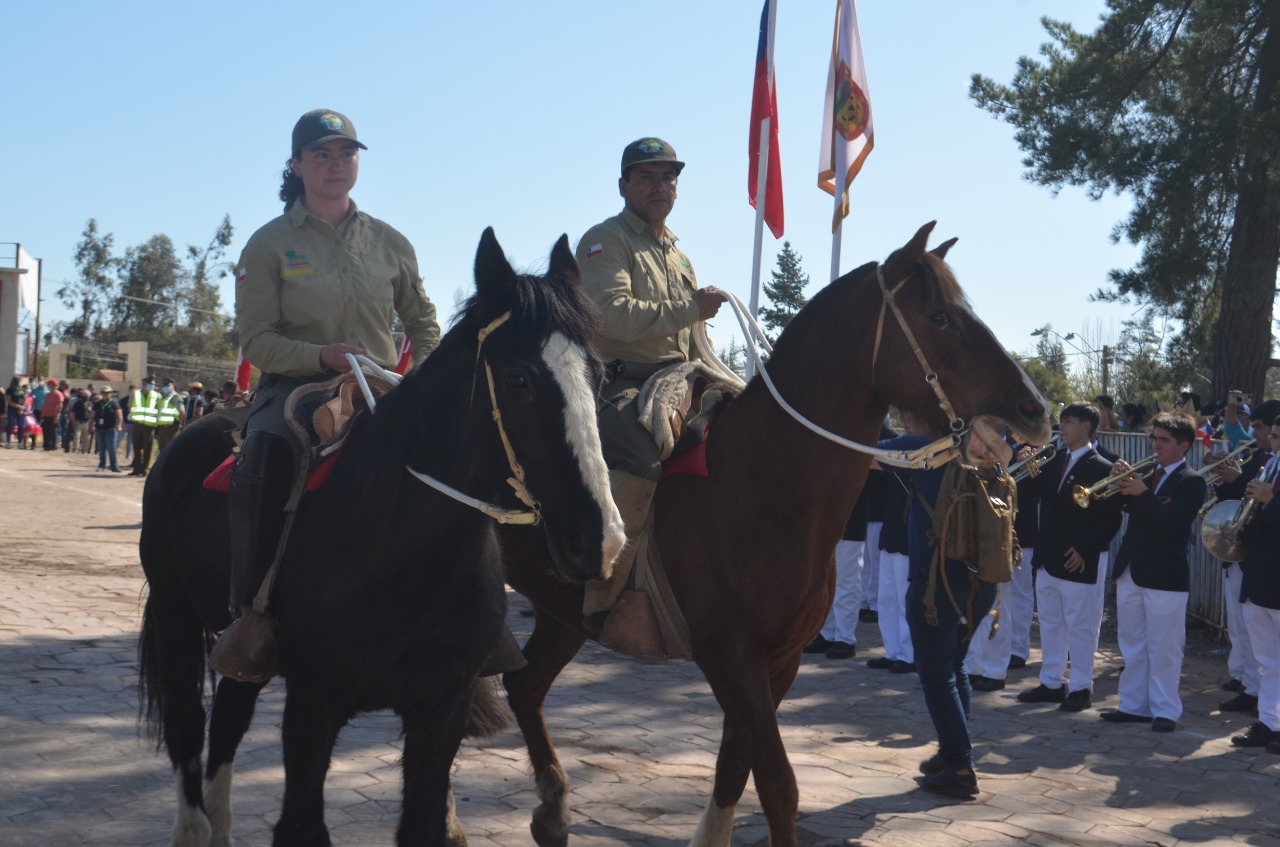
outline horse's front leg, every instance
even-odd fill
[[[470,685],[460,685],[452,692],[430,704],[403,711],[404,747],[402,766],[404,785],[401,817],[397,833],[397,844],[434,847],[465,847],[467,838],[456,816],[456,808],[450,784],[450,772],[465,731],[470,700]]]
[[[209,748],[205,777],[204,805],[212,827],[212,836],[200,847],[231,847],[232,808],[230,794],[236,751],[252,720],[258,696],[265,683],[244,683],[224,678],[218,683],[211,711],[209,731]]]
[[[282,731],[285,777],[285,791],[280,818],[273,831],[273,847],[331,847],[330,837],[324,821],[324,782],[338,733],[347,720],[325,710],[326,697],[321,690],[308,692],[291,677],[285,705]]]
[[[524,738],[534,772],[537,795],[540,802],[533,815],[531,832],[538,847],[566,847],[568,840],[570,819],[567,802],[568,778],[559,761],[545,724],[542,708],[550,688],[562,670],[575,656],[586,639],[580,630],[568,627],[540,610],[533,632],[523,648],[528,663],[525,668],[504,674],[503,682],[508,694],[508,700]]]

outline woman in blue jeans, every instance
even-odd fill
[[[943,566],[955,603],[939,588],[936,624],[926,620],[924,598],[934,549],[927,538],[933,522],[924,504],[935,505],[945,468],[918,470],[885,467],[885,471],[895,474],[915,488],[908,517],[909,581],[905,602],[905,612],[926,705],[939,740],[939,752],[920,765],[923,776],[917,780],[923,790],[963,798],[977,796],[978,788],[968,727],[971,689],[963,664],[974,625],[990,611],[996,597],[996,586],[975,581],[967,564],[948,558]],[[927,434],[909,434],[880,442],[881,449],[908,450],[919,448],[934,440]],[[972,436],[967,447],[970,459],[981,462],[992,454],[978,438]],[[908,433],[920,433],[919,425],[904,412]]]
[[[99,461],[98,471],[106,470],[109,464],[110,472],[120,473],[117,456],[117,446],[118,434],[123,428],[123,415],[119,402],[113,398],[113,389],[109,386],[104,386],[100,392],[101,397],[94,407],[94,430]]]

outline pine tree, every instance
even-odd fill
[[[771,272],[772,281],[765,284],[764,293],[772,305],[760,309],[760,316],[766,328],[775,332],[770,337],[771,342],[808,301],[803,292],[809,281],[809,276],[802,271],[800,255],[793,250],[789,241],[785,241],[777,260],[777,268]]]

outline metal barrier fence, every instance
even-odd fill
[[[1221,630],[1226,626],[1222,564],[1207,552],[1200,540],[1198,519],[1193,525],[1194,541],[1189,551],[1190,569],[1190,591],[1188,611],[1189,615]],[[1101,432],[1098,437],[1102,446],[1116,453],[1132,465],[1151,454],[1147,433]],[[1226,450],[1225,442],[1214,442],[1214,448],[1205,448],[1202,442],[1196,441],[1186,459],[1192,468],[1200,469],[1203,455],[1215,449]],[[1121,541],[1127,529],[1128,517],[1126,513],[1122,527],[1111,545],[1110,561],[1114,564]]]

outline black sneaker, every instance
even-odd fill
[[[1218,708],[1222,711],[1239,712],[1251,712],[1256,711],[1258,703],[1258,699],[1255,695],[1251,695],[1242,691],[1234,697],[1220,703]]]
[[[945,764],[941,752],[935,754],[928,759],[922,761],[919,765],[919,770],[921,774],[927,776],[939,774],[945,769]]]
[[[872,669],[883,670],[888,670],[894,665],[895,661],[887,657],[880,657],[875,659],[871,659],[866,662],[867,666]]]
[[[824,653],[833,646],[834,642],[829,641],[819,634],[803,648],[802,652],[806,654],[813,654]]]
[[[825,653],[826,658],[831,659],[849,659],[854,657],[856,653],[856,645],[845,643],[847,642],[834,641]]]
[[[976,796],[979,792],[976,775],[973,769],[966,768],[958,771],[944,771],[934,774],[919,777],[916,781],[922,789],[929,792],[962,799],[966,799]]]
[[[1067,712],[1079,712],[1091,708],[1091,693],[1089,689],[1081,689],[1079,690],[1070,692],[1059,706],[1059,710]]]
[[[1034,688],[1020,692],[1016,697],[1020,702],[1037,703],[1063,703],[1067,698],[1066,686],[1064,685],[1053,688],[1041,684]],[[1086,688],[1085,693],[1089,693]]]

